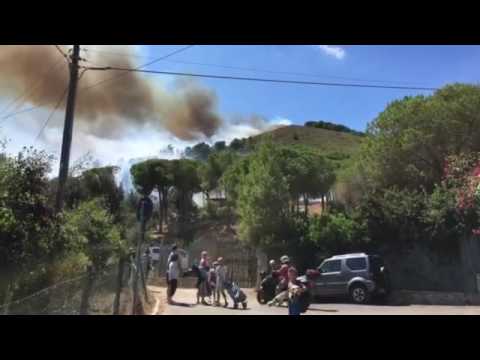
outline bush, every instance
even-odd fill
[[[310,222],[308,230],[308,239],[316,245],[320,253],[326,256],[338,253],[357,251],[364,251],[366,246],[368,245],[369,239],[366,235],[366,227],[363,223],[349,217],[345,214],[341,212],[335,213],[328,213],[321,216],[315,216]]]

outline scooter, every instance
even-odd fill
[[[273,274],[269,274],[263,270],[260,274],[261,281],[259,287],[257,290],[257,301],[263,305],[267,303],[273,299],[277,294],[277,287],[279,283],[278,275]]]
[[[307,270],[305,275],[298,277],[297,280],[303,284],[305,288],[305,290],[300,296],[301,308],[301,312],[304,313],[307,311],[313,299],[313,295],[312,291],[315,285],[315,279],[320,276],[320,272],[316,270]]]

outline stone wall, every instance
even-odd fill
[[[424,291],[416,291],[401,290],[397,291],[393,291],[388,302],[392,305],[412,305],[416,304],[423,305],[454,305],[458,306],[473,305],[480,305],[480,294],[466,294],[462,292],[446,292]]]
[[[383,255],[390,271],[392,286],[395,289],[423,291],[437,291],[455,293],[461,293],[478,294],[479,290],[477,282],[477,275],[480,275],[480,252],[479,239],[473,237],[459,240],[459,249],[458,254],[446,254],[442,255],[436,254],[431,250],[420,246],[414,246],[410,250],[403,253]]]
[[[459,259],[446,259],[434,254],[426,248],[416,246],[408,251],[397,254],[393,254],[385,255],[385,260],[390,272],[390,276],[393,289],[424,291],[464,292],[464,272],[463,267]]]

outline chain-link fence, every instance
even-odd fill
[[[123,315],[132,314],[133,306],[133,279],[135,272],[135,268],[131,260],[111,264],[97,273],[88,272],[41,290],[28,296],[17,299],[13,298],[9,301],[0,305],[0,314],[5,315],[77,315],[81,314],[98,315],[110,315],[114,314]],[[138,283],[138,294],[142,301],[144,309],[151,304],[152,300],[148,293],[148,287],[142,281],[140,276]],[[143,260],[142,269],[145,273],[147,264]]]

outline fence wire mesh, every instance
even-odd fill
[[[13,298],[0,304],[0,315],[80,315],[82,306],[82,298],[88,285],[88,275],[85,273],[73,278],[56,284],[27,296],[17,299]],[[124,315],[131,314],[133,293],[132,287],[134,272],[134,267],[130,261],[126,261],[122,264],[113,263],[95,275],[90,291],[86,313],[90,315],[110,315],[115,314]],[[148,289],[139,278],[138,292],[143,302],[148,295]],[[142,270],[146,271],[147,263],[142,261]]]

